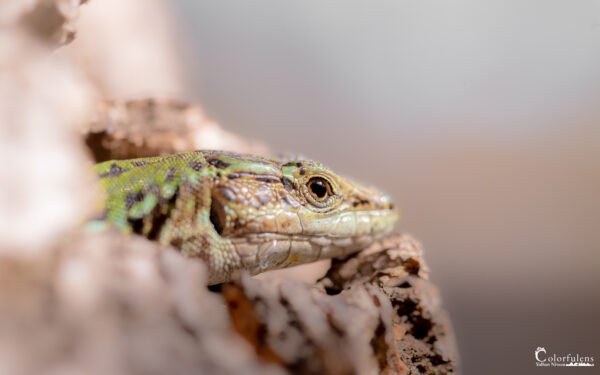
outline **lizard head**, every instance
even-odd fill
[[[208,155],[208,163],[221,167],[221,177],[216,180],[213,188],[210,215],[211,221],[220,235],[231,240],[246,267],[259,272],[267,269],[276,268],[344,255],[363,249],[392,230],[398,215],[389,196],[374,188],[365,187],[335,173],[318,162],[302,160],[281,163],[277,160],[226,153]]]

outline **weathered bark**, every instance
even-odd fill
[[[318,284],[331,294],[355,290],[355,288],[368,286],[381,292],[384,296],[378,299],[377,303],[385,304],[390,303],[392,307],[392,339],[381,343],[381,347],[388,347],[388,369],[399,368],[406,365],[411,373],[451,373],[457,371],[458,355],[456,343],[451,323],[441,304],[441,299],[437,288],[427,279],[428,269],[424,262],[421,245],[409,236],[391,236],[346,261],[336,260],[327,274]]]
[[[145,99],[132,101],[103,101],[98,104],[92,120],[84,126],[86,142],[97,162],[114,159],[122,159],[151,156],[201,149],[222,149],[253,153],[266,153],[266,147],[258,143],[245,140],[224,130],[220,126],[206,118],[200,106],[174,100]]]

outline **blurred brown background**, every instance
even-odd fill
[[[164,96],[180,96],[203,104],[208,115],[227,129],[264,142],[276,150],[300,152],[354,177],[377,185],[392,193],[403,212],[399,230],[416,235],[424,243],[433,279],[440,286],[457,331],[464,374],[548,373],[549,369],[536,368],[533,351],[543,345],[550,353],[592,355],[600,362],[599,232],[600,222],[600,3],[596,1],[397,1],[393,2],[321,1],[283,2],[274,0],[246,2],[181,0],[170,3],[172,25],[156,25],[177,30],[173,40],[187,65],[178,78],[186,92],[158,84]],[[140,60],[139,69],[157,69],[171,63],[163,56],[143,55],[130,49]],[[129,25],[133,33],[162,20],[148,12],[145,25]],[[122,89],[123,97],[139,97],[149,93]],[[114,62],[105,69],[118,75]]]

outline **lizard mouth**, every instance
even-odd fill
[[[243,269],[247,269],[254,275],[265,271],[293,266],[336,257],[343,257],[366,248],[377,240],[392,232],[398,214],[394,210],[378,211],[368,231],[361,231],[355,228],[353,232],[342,235],[341,232],[318,234],[294,234],[269,232],[257,233],[250,233],[242,236],[229,238],[236,252],[240,257]]]

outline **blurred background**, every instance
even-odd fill
[[[104,88],[111,96],[142,97],[157,90],[166,96],[179,96],[203,105],[207,115],[230,131],[264,142],[275,150],[301,152],[355,178],[372,183],[391,193],[403,212],[399,231],[412,233],[423,242],[433,281],[438,284],[457,331],[464,374],[521,374],[549,371],[535,367],[533,351],[543,345],[549,353],[591,355],[600,362],[600,271],[600,1],[399,1],[390,2],[257,0],[250,2],[179,0],[146,12],[140,24],[128,24],[130,36],[164,28],[174,34],[158,33],[156,42],[175,46],[184,65],[170,85],[157,83],[164,79],[160,69],[176,64],[163,55],[148,53],[142,45],[133,43],[127,50],[138,59],[134,69],[116,69],[120,55],[105,68],[113,74],[136,74],[135,70],[156,71],[153,90],[137,87]],[[88,6],[100,15],[102,5],[94,1]],[[110,14],[112,22],[119,23],[119,14]],[[116,28],[104,28],[103,33],[117,33]],[[105,61],[92,60],[101,69]],[[85,39],[85,22],[80,36]]]

